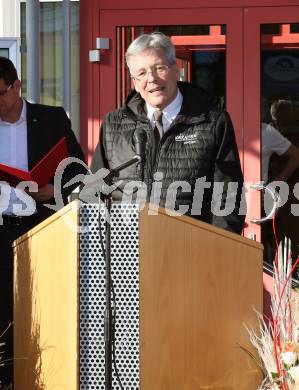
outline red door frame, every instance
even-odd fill
[[[261,57],[261,36],[260,29],[262,24],[280,23],[298,23],[299,19],[299,7],[285,6],[283,7],[271,7],[271,10],[267,7],[249,8],[244,10],[244,108],[244,171],[246,174],[246,181],[251,182],[258,182],[261,180],[260,173],[260,109],[261,87],[260,61]],[[260,201],[256,199],[253,203],[248,205],[250,217],[260,217]],[[250,224],[249,233],[255,233],[258,241],[260,241],[260,228],[258,225]]]
[[[99,63],[93,63],[89,62],[89,50],[95,49],[96,43],[96,39],[99,35],[99,22],[98,17],[100,5],[98,0],[81,0],[80,3],[80,143],[88,162],[90,162],[98,141],[98,131],[100,122],[99,109]]]

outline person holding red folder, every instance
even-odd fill
[[[10,167],[29,172],[42,161],[45,166],[45,177],[51,177],[45,184],[41,178],[42,185],[36,184],[34,191],[14,187],[12,182],[4,182],[0,172],[0,312],[0,343],[6,343],[0,350],[4,354],[0,354],[0,388],[6,388],[13,383],[13,357],[12,326],[8,327],[13,319],[13,263],[12,242],[53,213],[53,210],[44,205],[49,204],[55,204],[54,193],[54,178],[55,170],[52,166],[53,176],[48,172],[53,156],[62,160],[66,157],[75,157],[85,163],[84,155],[71,128],[71,123],[63,108],[30,103],[21,98],[20,94],[21,82],[18,77],[15,67],[9,59],[0,56],[0,165]],[[61,183],[62,193],[61,195],[66,205],[68,196],[79,183],[64,188],[64,184],[79,174],[86,174],[86,169],[83,164],[70,163],[63,172]],[[66,156],[61,147],[62,143],[66,144]],[[46,155],[50,155],[48,163],[44,161]],[[61,146],[58,153],[56,144]]]

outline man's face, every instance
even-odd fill
[[[11,85],[7,85],[3,79],[0,79],[0,118],[4,118],[4,119],[14,113],[15,110],[18,110],[19,106],[18,105],[20,98],[20,82],[21,81],[17,80],[13,83]]]
[[[149,49],[138,55],[130,56],[130,66],[134,85],[136,90],[149,105],[158,109],[163,109],[175,99],[178,90],[177,83],[179,79],[179,71],[176,65],[169,65],[169,64],[163,51],[159,49]],[[144,75],[140,78],[138,75]]]

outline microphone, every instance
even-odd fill
[[[133,135],[133,143],[135,147],[136,154],[140,159],[139,163],[137,165],[137,172],[140,176],[141,177],[141,181],[143,181],[144,177],[144,168],[146,157],[146,149],[147,135],[145,130],[143,129],[136,129]]]

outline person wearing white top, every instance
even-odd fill
[[[262,152],[262,179],[266,185],[269,180],[269,166],[270,160],[273,154],[286,158],[286,162],[281,170],[273,177],[271,177],[271,181],[281,181],[285,182],[291,178],[299,165],[299,149],[285,137],[281,133],[275,126],[279,127],[282,117],[282,107],[284,107],[284,114],[286,109],[291,107],[288,101],[278,100],[273,103],[271,107],[271,113],[273,124],[262,123],[261,128]],[[295,245],[294,235],[293,237],[294,230],[291,226],[290,221],[294,219],[289,209],[289,200],[285,205],[278,209],[275,226],[278,243],[285,236],[291,237]],[[262,225],[262,241],[264,245],[264,260],[272,265],[274,258],[276,245],[274,241],[273,230],[273,224],[272,219]],[[289,187],[289,196],[292,194],[293,188]],[[294,244],[291,252],[297,251]],[[291,115],[290,110],[288,115]]]
[[[270,124],[262,123],[262,176],[262,180],[267,184],[268,178],[269,163],[271,156],[275,153],[280,156],[285,155],[288,159],[287,164],[275,179],[276,180],[281,180],[285,181],[290,177],[299,164],[299,152],[297,148],[274,127]]]

